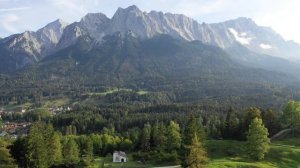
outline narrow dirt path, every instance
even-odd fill
[[[271,137],[271,141],[274,140],[275,140],[281,137],[282,136],[283,136],[290,132],[292,129],[285,129],[279,132],[273,136]]]

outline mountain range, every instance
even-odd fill
[[[111,19],[101,13],[90,13],[83,17],[80,21],[69,24],[61,20],[57,20],[34,32],[30,31],[9,36],[0,40],[0,73],[7,74],[9,79],[0,83],[2,88],[18,87],[23,88],[41,88],[45,91],[49,84],[53,83],[55,89],[51,88],[47,92],[63,88],[58,83],[70,85],[69,89],[74,91],[74,85],[95,86],[116,86],[157,91],[169,91],[173,93],[183,101],[191,97],[198,99],[205,97],[230,96],[240,96],[262,94],[272,95],[276,90],[288,87],[297,87],[300,81],[300,45],[294,42],[285,40],[277,33],[270,28],[259,26],[249,18],[240,18],[214,24],[200,23],[184,15],[152,11],[148,13],[140,10],[135,6],[131,6],[125,9],[119,8]]]
[[[61,20],[57,20],[49,24],[35,32],[27,31],[23,33],[10,36],[1,40],[1,48],[7,50],[8,54],[2,55],[8,62],[12,62],[16,65],[11,69],[17,69],[41,60],[45,57],[50,55],[77,42],[78,38],[88,34],[100,44],[106,35],[110,35],[116,32],[120,32],[122,36],[128,33],[132,33],[133,35],[142,39],[151,38],[160,34],[166,34],[176,38],[188,40],[189,41],[198,40],[205,44],[214,45],[226,50],[236,45],[240,45],[255,53],[269,55],[294,61],[300,59],[300,45],[291,41],[286,41],[278,34],[270,28],[256,25],[254,21],[248,18],[240,18],[219,23],[209,24],[203,23],[201,24],[194,20],[183,15],[152,11],[148,13],[140,10],[135,6],[131,6],[125,9],[119,8],[111,19],[101,13],[90,13],[85,16],[78,22],[68,24]]]

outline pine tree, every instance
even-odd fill
[[[180,132],[180,128],[179,124],[175,123],[177,122],[171,121],[170,122],[170,123],[167,129],[167,135],[166,148],[169,152],[174,151],[180,148],[181,146],[181,141],[182,141]]]
[[[84,147],[84,150],[83,151],[84,155],[91,157],[93,156],[93,143],[91,139],[89,138],[91,137],[87,137],[86,140]]]
[[[48,155],[47,146],[48,148],[48,143],[43,133],[45,133],[46,127],[43,123],[39,122],[34,124],[33,124],[30,129],[27,142],[27,152],[26,156],[28,164],[29,167],[38,168],[45,168],[49,167]]]
[[[149,151],[151,147],[150,145],[151,133],[151,126],[148,122],[147,124],[145,124],[143,129],[142,131],[140,145],[141,143],[141,149],[144,151]]]
[[[69,138],[66,143],[64,147],[63,146],[63,151],[64,163],[67,165],[75,165],[80,161],[79,154],[79,150],[78,146],[73,138]]]
[[[217,139],[221,137],[221,123],[220,119],[216,116],[212,116],[208,118],[206,125],[207,130],[207,134],[212,138]]]
[[[254,119],[253,119],[251,124],[250,125],[248,134],[247,139],[247,144],[246,142],[247,147],[247,151],[250,157],[255,160],[262,160],[269,149],[269,145],[270,141],[268,137],[268,131],[264,126],[262,120],[263,119],[256,118]]]
[[[283,111],[283,116],[285,121],[286,127],[294,129],[300,128],[300,101],[289,101],[284,110]]]
[[[77,129],[75,125],[72,125],[71,130],[72,130],[72,134],[75,135],[77,135]]]
[[[191,116],[188,121],[187,125],[184,131],[183,142],[182,159],[182,165],[183,167],[187,167],[188,165],[186,158],[190,150],[190,149],[186,147],[189,146],[193,143],[192,142],[195,135],[196,135],[199,141],[203,140],[205,135],[204,132],[202,124],[202,120],[199,119],[192,116]]]
[[[232,108],[230,108],[227,113],[226,118],[224,122],[223,134],[224,138],[227,138],[232,139],[236,138],[239,126],[239,121],[236,111]]]
[[[26,157],[23,156],[26,156],[27,148],[26,150],[28,142],[27,144],[28,137],[24,138],[26,137],[18,137],[13,143],[10,147],[10,152],[13,157],[16,161],[18,163],[19,167],[24,167],[24,165],[28,165],[27,162],[28,161]]]
[[[268,110],[262,112],[262,116],[263,122],[266,128],[268,129],[269,133],[271,136],[275,134],[281,130],[281,126],[279,121],[277,113],[273,110],[272,109],[268,109]]]
[[[205,134],[204,131],[202,124],[202,123],[199,122],[202,121],[198,118],[194,118],[196,117],[191,116],[188,121],[188,123],[186,129],[184,131],[183,143],[186,145],[191,144],[192,139],[194,136],[195,133],[198,137],[200,137],[204,139]]]
[[[8,148],[9,144],[8,142],[1,138],[0,139],[0,167],[16,167],[16,165],[14,165],[14,159],[12,157]]]
[[[188,152],[185,161],[186,165],[184,165],[184,167],[193,168],[199,168],[204,167],[205,162],[208,160],[206,151],[205,150],[202,145],[202,144],[200,140],[196,134],[194,134],[194,137],[193,137],[190,145],[185,146]]]
[[[153,126],[152,133],[152,139],[153,147],[155,147],[157,149],[163,149],[165,147],[166,137],[166,129],[163,122],[159,123],[158,122]]]
[[[244,139],[245,139],[247,135],[247,131],[249,130],[249,127],[251,123],[254,118],[261,118],[261,113],[260,109],[259,109],[255,107],[252,107],[248,108],[244,114],[242,126],[242,131],[243,133],[241,138]]]
[[[61,164],[62,160],[62,151],[61,138],[59,133],[58,132],[54,132],[50,139],[49,145],[48,150],[49,148],[49,160],[51,165],[56,165]]]
[[[75,125],[70,125],[66,127],[65,134],[68,135],[76,135],[77,133],[77,129]]]
[[[83,148],[82,151],[83,149],[83,155],[85,156],[83,160],[85,166],[89,166],[91,163],[93,159],[93,143],[90,137],[88,137],[84,138],[85,142],[84,140]]]

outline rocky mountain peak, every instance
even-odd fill
[[[130,13],[128,12],[133,13],[141,13],[142,11],[135,5],[133,5],[126,8],[123,8],[119,7],[116,12],[115,15],[117,14]]]
[[[128,6],[130,7],[123,9],[125,8],[118,8],[118,9],[113,16],[111,20],[114,22],[127,23],[125,22],[129,20],[136,19],[138,17],[143,17],[144,14],[143,13],[137,6],[133,5],[134,6]]]
[[[62,20],[58,19],[48,24],[44,27],[35,32],[31,31],[26,31],[22,33],[8,37],[3,40],[4,44],[9,50],[12,54],[11,53],[11,57],[18,58],[18,62],[21,64],[17,64],[16,67],[20,68],[26,65],[26,64],[30,64],[36,62],[40,60],[46,56],[53,53],[56,45],[59,41],[62,36],[63,31],[68,24]]]
[[[246,17],[238,17],[238,18],[231,20],[233,21],[243,23],[251,23],[255,24],[255,21],[250,18]]]
[[[8,47],[13,53],[12,55],[19,58],[26,57],[30,60],[38,61],[43,58],[57,51],[72,45],[76,43],[81,36],[88,36],[100,44],[105,36],[112,35],[117,33],[122,37],[131,36],[143,39],[151,38],[157,35],[166,34],[175,38],[184,39],[189,41],[198,40],[207,44],[217,46],[226,50],[232,46],[241,45],[257,53],[288,58],[299,58],[300,52],[300,47],[298,43],[286,42],[283,38],[270,28],[259,26],[250,18],[243,17],[219,23],[210,24],[206,23],[200,24],[195,20],[186,16],[181,14],[165,13],[157,11],[152,11],[149,13],[141,11],[137,6],[133,5],[126,8],[118,8],[112,18],[108,18],[105,14],[99,13],[90,13],[84,16],[79,22],[75,22],[69,25],[63,21],[59,19],[48,24],[44,27],[35,32],[28,31],[20,34],[13,35],[2,40],[1,43]]]
[[[48,43],[55,44],[53,45],[57,44],[60,39],[62,35],[63,31],[68,24],[69,23],[67,23],[60,19],[58,19],[48,24],[44,27],[40,29],[36,32],[36,35],[37,37],[40,41],[45,43],[45,45],[51,45],[46,43]]]
[[[68,23],[61,19],[58,19],[46,25],[45,27],[49,28],[53,28],[58,27],[65,28],[68,24]]]
[[[80,22],[90,22],[95,21],[93,22],[100,21],[106,21],[110,19],[104,14],[102,13],[89,13],[87,14],[82,18]]]

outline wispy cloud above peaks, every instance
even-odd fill
[[[14,11],[27,10],[32,8],[28,6],[23,6],[25,7],[21,7],[9,8],[0,8],[0,12],[10,12]]]
[[[3,26],[3,30],[4,28],[7,32],[12,33],[18,33],[18,29],[15,25],[14,27],[14,23],[18,21],[20,19],[17,15],[13,14],[6,14],[8,15],[4,15],[0,16],[0,24],[2,28]]]

